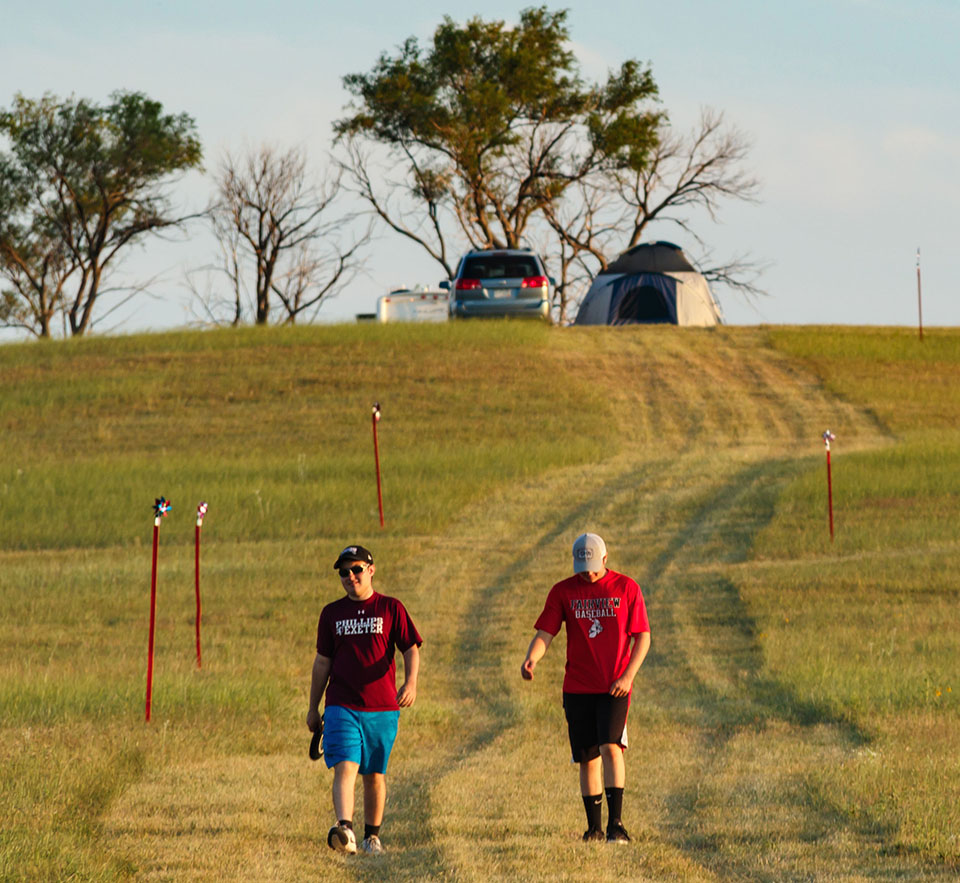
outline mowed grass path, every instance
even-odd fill
[[[0,659],[0,754],[4,761],[0,876],[12,879],[678,879],[955,879],[960,867],[958,671],[956,491],[960,453],[950,416],[960,379],[960,334],[935,331],[919,350],[904,332],[814,329],[683,331],[668,328],[567,330],[496,324],[437,329],[355,328],[99,341],[58,350],[2,350],[4,440],[0,535],[0,594],[6,610]],[[378,586],[404,599],[425,638],[420,697],[403,719],[392,765],[383,859],[342,859],[326,850],[330,774],[307,760],[303,721],[316,615],[339,591],[329,560],[348,538],[367,542],[378,556]],[[548,653],[533,683],[521,682],[518,668],[548,586],[568,573],[569,544],[585,528],[607,537],[612,566],[638,577],[647,599],[655,643],[633,691],[625,819],[635,841],[627,850],[584,845],[575,768],[569,764],[560,701],[562,640]],[[174,516],[164,525],[154,722],[142,723],[151,502],[159,492],[174,498]],[[204,670],[192,669],[192,494],[207,498]],[[367,399],[382,401],[387,530],[377,529]],[[840,436],[834,448],[838,540],[827,538],[821,432],[829,426]]]

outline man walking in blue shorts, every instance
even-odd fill
[[[375,592],[371,582],[376,569],[370,552],[359,544],[346,547],[334,562],[346,596],[322,608],[317,630],[317,654],[313,665],[307,726],[315,733],[323,723],[324,755],[327,768],[334,768],[333,803],[337,822],[328,832],[327,842],[331,848],[347,853],[357,853],[357,840],[353,830],[354,792],[358,772],[363,780],[365,830],[360,849],[373,855],[384,852],[379,836],[386,798],[385,773],[398,728],[399,709],[411,706],[416,698],[419,663],[419,647],[423,641],[401,601]],[[398,691],[396,685],[395,651],[399,649],[404,659],[404,682]],[[323,719],[318,709],[325,692],[326,696]]]

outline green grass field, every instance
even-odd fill
[[[432,327],[348,326],[157,335],[0,347],[0,879],[5,880],[792,880],[955,880],[960,872],[960,493],[960,332],[845,328],[573,329],[495,322]],[[326,848],[331,773],[308,760],[305,716],[318,610],[342,592],[330,566],[340,547],[357,539],[377,556],[377,588],[404,600],[425,639],[418,701],[403,717],[390,771],[383,858],[341,858]],[[626,849],[579,842],[584,823],[560,705],[562,639],[547,655],[530,684],[518,669],[549,585],[569,574],[569,543],[585,529],[606,537],[612,567],[638,578],[647,600],[654,644],[632,694],[624,820],[635,841]],[[153,721],[143,722],[153,498],[163,494],[175,505],[161,530]],[[194,659],[193,524],[199,500],[211,504],[203,531],[203,668]],[[371,403],[379,400],[386,528],[378,528],[370,419]],[[832,428],[836,541],[828,537],[823,430]]]

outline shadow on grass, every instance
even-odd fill
[[[667,716],[699,731],[701,768],[696,779],[667,796],[669,838],[695,861],[715,870],[750,879],[771,879],[769,844],[752,843],[750,831],[737,832],[738,850],[730,850],[730,837],[696,829],[702,785],[711,774],[721,772],[725,749],[739,733],[761,733],[777,722],[800,728],[831,727],[842,744],[857,748],[870,742],[870,735],[844,710],[799,696],[791,686],[764,674],[764,658],[758,627],[734,582],[709,570],[710,560],[731,564],[747,560],[755,536],[772,520],[780,489],[809,466],[807,461],[787,458],[764,461],[738,472],[693,510],[646,571],[644,586],[648,599],[654,598],[656,644],[646,666],[654,682],[653,695],[670,697],[663,704]],[[802,839],[812,843],[842,828],[874,841],[887,841],[892,832],[874,819],[852,819],[805,786],[780,797],[804,814]],[[695,564],[701,576],[687,576],[683,569]],[[713,553],[704,557],[705,546]]]
[[[719,733],[741,726],[758,726],[775,719],[806,726],[828,724],[837,727],[851,744],[864,745],[870,738],[850,716],[832,706],[800,698],[790,686],[761,676],[764,663],[757,625],[735,584],[719,574],[685,576],[684,566],[746,561],[756,535],[772,520],[779,490],[808,467],[806,461],[784,458],[761,462],[740,471],[694,510],[647,569],[644,577],[645,595],[656,600],[657,630],[662,636],[648,662],[658,678],[670,680],[671,700],[681,699],[682,705],[695,712],[698,724],[716,727]],[[709,658],[709,667],[726,690],[705,682],[681,640],[684,627],[696,631],[699,650]],[[703,547],[710,549],[710,558],[704,562]]]

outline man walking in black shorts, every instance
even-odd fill
[[[606,568],[607,554],[604,542],[597,534],[584,533],[573,543],[574,575],[553,586],[535,626],[537,630],[521,667],[522,678],[532,681],[535,667],[562,626],[566,624],[567,638],[566,672],[563,684],[563,701],[573,759],[579,766],[580,784],[588,825],[583,841],[630,842],[621,818],[625,773],[623,751],[627,746],[626,721],[633,681],[650,647],[650,632],[644,600],[636,581]],[[608,806],[608,824],[604,835],[601,819],[604,790]]]

